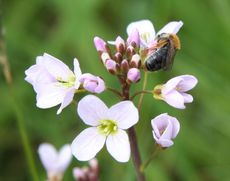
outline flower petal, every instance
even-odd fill
[[[193,96],[189,94],[185,93],[181,93],[184,98],[184,103],[189,103],[193,102]]]
[[[55,170],[56,168],[56,161],[58,157],[58,154],[56,150],[53,146],[53,145],[46,143],[42,143],[44,144],[39,145],[38,152],[40,158],[43,165],[47,172],[48,171],[57,171]]]
[[[84,123],[88,125],[95,126],[99,125],[99,121],[102,120],[108,119],[107,114],[108,109],[106,105],[100,99],[95,96],[91,95],[87,95],[89,96],[86,96],[79,101],[77,111],[80,117],[83,121]]]
[[[142,20],[134,22],[133,22],[128,25],[127,28],[127,32],[128,36],[131,36],[132,32],[136,30],[134,29],[137,29],[139,33],[141,41],[141,45],[145,47],[146,46],[151,43],[154,42],[155,34],[155,30],[151,21],[147,20]]]
[[[190,90],[195,87],[198,82],[197,78],[191,75],[182,75],[177,77],[182,79],[177,86],[178,87],[180,92],[185,92]]]
[[[173,21],[171,22],[170,22],[163,27],[157,34],[168,33],[172,34],[176,34],[180,29],[183,25],[183,22],[181,21]]]
[[[58,161],[57,159],[58,162],[56,163],[58,167],[58,171],[63,173],[69,165],[72,159],[72,154],[70,145],[66,144],[68,145],[65,145],[60,149],[58,157]]]
[[[57,83],[52,83],[50,84],[40,84],[35,86],[38,92],[37,93],[36,100],[37,98],[37,107],[42,108],[48,108],[53,107],[61,103],[63,100],[66,94],[67,88],[58,86]]]
[[[129,160],[130,156],[130,146],[128,137],[127,133],[123,130],[119,129],[117,133],[109,135],[106,141],[106,146],[108,151],[113,157],[115,159],[120,162],[127,162]]]
[[[178,120],[174,117],[171,117],[171,121],[173,126],[173,129],[172,138],[175,138],[179,132],[180,128],[180,124]]]
[[[177,77],[175,77],[167,81],[164,85],[162,90],[162,94],[167,94],[171,91],[176,88],[181,81],[183,81],[183,78],[179,76]]]
[[[43,58],[42,64],[44,65],[48,72],[56,78],[62,78],[64,80],[68,81],[68,80],[70,76],[74,76],[72,71],[70,70],[68,66],[58,59],[46,53],[44,53]]]
[[[72,153],[78,160],[83,161],[87,161],[95,157],[97,153],[101,150],[105,142],[106,137],[98,132],[98,129],[95,127],[91,127],[84,130],[76,137],[72,143],[71,147]]]
[[[108,112],[110,120],[111,119],[112,119],[117,122],[118,126],[118,128],[125,129],[127,129],[134,125],[138,122],[139,116],[137,108],[134,105],[131,101],[122,101],[117,104],[113,105],[109,110]]]
[[[168,103],[170,105],[176,108],[181,109],[185,109],[184,100],[183,96],[178,92],[174,90],[169,93],[165,95],[162,95],[164,99],[164,101]]]
[[[76,90],[72,89],[68,90],[70,91],[66,91],[66,93],[63,99],[60,107],[57,112],[57,114],[60,114],[64,108],[68,106],[72,101],[74,96],[74,91]]]
[[[75,81],[75,87],[74,85],[75,89],[78,89],[80,85],[80,81],[79,81],[82,74],[80,67],[80,65],[78,59],[74,58],[74,72],[76,80]]]

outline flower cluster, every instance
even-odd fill
[[[138,152],[134,127],[139,122],[139,113],[141,107],[136,108],[133,99],[138,95],[146,93],[150,93],[155,99],[162,100],[174,108],[185,109],[185,103],[189,103],[193,102],[193,97],[186,92],[195,87],[198,81],[195,76],[189,75],[180,75],[169,80],[164,84],[156,85],[153,90],[146,90],[145,86],[147,82],[144,82],[143,89],[130,96],[130,88],[140,81],[142,72],[144,73],[162,70],[169,70],[172,66],[174,57],[181,46],[179,37],[176,35],[183,25],[182,21],[174,21],[169,23],[156,33],[153,24],[148,20],[142,20],[128,24],[127,31],[128,37],[126,41],[119,36],[113,41],[106,41],[96,36],[94,39],[94,44],[101,60],[104,66],[110,74],[118,78],[121,86],[120,90],[108,87],[102,78],[88,73],[82,74],[78,60],[74,58],[74,71],[71,71],[63,62],[52,56],[46,53],[42,56],[38,56],[35,64],[25,71],[26,76],[25,80],[32,84],[37,96],[37,107],[42,108],[49,108],[61,104],[57,112],[59,114],[67,106],[71,103],[76,93],[87,91],[93,94],[101,93],[105,90],[110,90],[118,97],[120,101],[114,105],[108,108],[104,102],[94,95],[88,95],[82,98],[78,103],[77,108],[77,112],[82,121],[89,127],[76,136],[70,147],[63,147],[58,155],[56,151],[50,144],[44,144],[39,147],[39,152],[42,162],[48,173],[48,177],[62,178],[63,173],[71,159],[71,155],[65,156],[62,154],[71,152],[79,161],[88,161],[96,157],[99,151],[105,146],[112,157],[119,162],[127,162],[132,152],[133,153],[136,170],[141,175],[139,168],[141,163],[134,156],[141,157]],[[180,123],[176,118],[165,113],[155,116],[151,121],[153,137],[158,145],[164,149],[173,145],[173,141],[179,132],[180,128]],[[98,165],[94,160],[87,169],[76,168],[73,172],[75,179],[84,181],[92,176],[96,181],[98,177]]]

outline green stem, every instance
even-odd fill
[[[153,94],[153,92],[151,91],[145,90],[141,90],[143,91],[139,91],[133,94],[130,98],[130,100],[133,100],[137,95],[142,94],[140,95],[145,94]]]
[[[145,90],[147,85],[147,82],[148,74],[146,71],[144,74],[144,78],[142,90]],[[137,106],[140,113],[140,109],[143,101],[144,93],[142,93],[139,99],[138,106]]]
[[[31,176],[33,181],[39,181],[38,174],[37,174],[34,160],[31,147],[30,147],[28,135],[27,135],[24,124],[24,116],[19,104],[20,101],[17,100],[16,96],[13,91],[16,90],[18,90],[13,87],[13,83],[12,76],[10,68],[7,57],[4,40],[3,39],[3,35],[1,34],[2,30],[0,28],[0,64],[2,64],[4,77],[5,77],[7,84],[9,88],[10,100],[11,98],[12,105],[14,109],[17,122],[20,135],[22,141],[23,147],[27,161]],[[0,20],[1,21],[1,17]]]
[[[154,158],[160,149],[161,147],[157,145],[156,149],[155,149],[147,160],[142,164],[140,168],[141,172],[144,172],[145,169]]]

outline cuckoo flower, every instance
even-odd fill
[[[36,64],[31,67],[25,71],[26,76],[25,80],[31,84],[32,84],[34,89],[37,94],[37,107],[42,108],[48,108],[53,107],[59,104],[61,104],[60,108],[58,109],[57,114],[59,114],[62,110],[64,108],[70,104],[73,98],[75,90],[79,88],[80,84],[79,79],[82,73],[78,61],[75,57],[74,62],[74,73],[63,62],[56,58],[48,54],[44,53],[44,55],[36,57]]]
[[[49,181],[55,180],[60,181],[58,180],[62,180],[63,175],[66,169],[69,165],[71,161],[72,157],[70,145],[65,145],[61,148],[59,152],[53,147],[53,145],[46,143],[42,143],[44,144],[39,145],[38,152],[39,155],[42,163],[47,172],[48,178]]]
[[[95,76],[89,73],[86,73],[82,75],[79,81],[83,84],[84,89],[85,89],[90,92],[95,93],[100,93],[104,91],[105,89],[105,85],[104,80],[97,76]]]
[[[173,78],[169,80],[166,84],[162,85],[157,85],[154,89],[154,98],[158,99],[163,100],[173,107],[180,109],[184,109],[185,107],[184,103],[190,103],[193,101],[193,97],[189,94],[185,93],[195,87],[198,81],[194,76],[190,75],[182,75]]]
[[[130,155],[130,146],[128,136],[126,132],[124,131],[137,123],[139,118],[138,111],[137,109],[131,101],[123,101],[109,108],[98,98],[92,95],[88,95],[79,102],[77,110],[79,115],[83,122],[91,127],[84,130],[76,137],[72,143],[71,147],[73,155],[79,160],[83,161],[87,161],[95,157],[97,153],[101,150],[105,143],[109,153],[111,154],[113,158],[120,162],[128,162]]]
[[[161,147],[169,147],[173,145],[173,143],[172,139],[174,139],[177,135],[180,129],[180,125],[178,120],[174,117],[170,116],[166,113],[162,114],[160,114],[160,115],[151,120],[152,127],[153,129],[152,133],[155,140]]]
[[[182,21],[174,21],[170,22],[163,27],[158,33],[155,33],[155,30],[153,25],[151,21],[147,20],[142,20],[134,22],[133,22],[128,25],[127,28],[127,33],[130,37],[136,29],[139,31],[141,43],[141,48],[146,48],[151,47],[154,43],[155,36],[159,34],[164,33],[176,34],[179,30],[182,27],[183,23]]]

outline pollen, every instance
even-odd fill
[[[60,77],[57,77],[56,79],[58,82],[59,83],[63,86],[66,87],[70,87],[74,86],[76,78],[74,77],[76,76],[69,76],[68,80],[64,80]]]
[[[101,133],[106,136],[108,136],[108,135],[116,133],[118,129],[117,124],[115,121],[111,120],[101,120],[98,122],[102,123],[98,126],[97,127],[98,129],[100,133]]]

